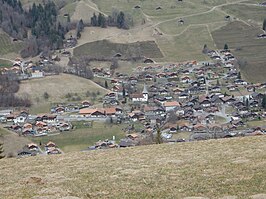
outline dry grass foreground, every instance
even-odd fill
[[[266,136],[250,137],[231,139],[215,140],[187,143],[169,144],[146,146],[132,148],[73,153],[55,156],[45,156],[33,157],[22,159],[2,159],[0,162],[0,198],[45,198],[50,199],[57,198],[180,198],[266,198],[266,143]]]

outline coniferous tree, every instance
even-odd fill
[[[82,19],[80,19],[78,23],[78,27],[79,31],[83,31],[84,29],[84,23]]]
[[[4,150],[3,149],[3,145],[4,144],[0,143],[0,159],[4,158],[5,156],[3,154]]]
[[[159,144],[163,143],[161,130],[160,127],[157,126],[157,130],[156,133],[157,131],[156,138],[156,144]]]
[[[225,44],[224,46],[224,50],[228,50],[229,48],[228,44]]]
[[[101,28],[106,28],[107,26],[107,21],[105,17],[103,16],[101,24]]]
[[[262,108],[265,109],[266,109],[266,94],[263,95],[262,104]]]
[[[125,87],[123,83],[123,86],[122,93],[124,99],[126,95]]]
[[[220,83],[218,79],[217,78],[216,86],[220,86]]]
[[[125,26],[125,15],[122,11],[118,14],[117,19],[117,27],[120,28],[124,28]]]
[[[245,105],[248,109],[249,107],[249,99],[247,98],[245,102]]]
[[[241,79],[241,73],[239,71],[237,77],[239,79]]]
[[[207,44],[205,44],[202,51],[203,54],[207,54],[208,53],[208,49]]]
[[[266,31],[266,17],[263,22],[263,30]]]
[[[97,26],[97,17],[95,13],[94,13],[92,18],[91,16],[91,25],[93,26]]]

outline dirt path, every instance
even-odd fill
[[[221,22],[212,22],[214,23],[209,23],[197,24],[193,24],[189,25],[183,30],[179,33],[177,34],[172,34],[162,33],[167,36],[171,36],[175,37],[180,36],[186,32],[189,28],[194,27],[201,26],[205,26],[207,27],[210,34],[211,35],[209,28],[209,25],[216,23],[223,23]],[[164,31],[161,31],[161,28],[160,31],[162,32]],[[159,29],[158,27],[157,29]]]
[[[9,61],[13,63],[15,61],[7,58],[4,58],[0,57],[0,61],[1,60]]]
[[[242,3],[240,2],[244,2],[247,0],[239,0],[241,1],[231,2],[227,3],[218,5],[213,7],[209,10],[203,12],[192,14],[181,16],[180,16],[170,19],[165,20],[157,23],[152,26],[153,27],[155,27],[163,23],[168,22],[182,18],[185,18],[194,16],[198,16],[203,14],[207,14],[213,11],[218,8],[228,5],[232,5]],[[147,14],[146,16],[148,16]]]
[[[84,0],[84,2],[86,5],[87,6],[99,13],[103,14],[105,16],[109,16],[107,14],[99,10],[98,6],[96,4],[89,0]],[[96,7],[94,7],[91,5],[92,4]]]
[[[108,93],[111,92],[112,92],[112,91],[103,87],[91,80],[90,80],[92,85],[94,85],[94,86],[102,89],[108,92]]]
[[[185,18],[190,17],[197,16],[210,13],[216,10],[219,12],[223,13],[225,15],[229,15],[228,13],[218,8],[220,8],[224,6],[237,4],[250,5],[250,4],[246,3],[242,3],[246,1],[247,0],[241,0],[239,1],[233,2],[229,2],[212,7],[208,7],[209,9],[209,10],[198,13],[197,13],[186,15],[175,17],[174,18],[165,20],[152,25],[151,26],[152,28],[156,28],[155,27],[161,31],[165,36],[171,36],[175,37],[180,36],[186,32],[189,28],[194,27],[200,26],[204,26],[207,28],[209,35],[213,42],[215,46],[216,46],[210,30],[209,25],[216,23],[222,23],[220,22],[207,23],[199,24],[193,24],[189,25],[183,30],[180,33],[176,34],[168,34],[159,29],[158,26],[164,23],[176,20],[181,18]],[[143,16],[148,20],[146,21],[152,22],[152,20],[151,19],[155,17],[148,15],[142,10],[141,9]],[[250,24],[245,21],[241,19],[237,19],[237,20],[242,22],[249,26],[251,26]],[[255,4],[251,4],[252,5],[257,6],[259,6]],[[236,18],[235,16],[231,15],[232,16]]]

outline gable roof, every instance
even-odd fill
[[[169,102],[165,102],[164,105],[166,107],[175,107],[180,106],[180,103],[176,101],[173,101]]]
[[[144,98],[143,94],[139,93],[134,93],[129,96],[132,98]]]
[[[114,114],[116,113],[116,109],[115,107],[111,107],[111,108],[88,108],[80,109],[79,113],[85,115],[90,115],[97,112],[104,114],[111,115],[109,114]]]
[[[87,114],[91,114],[97,111],[99,109],[87,108],[83,108],[85,109],[80,109],[79,113],[81,114],[85,114],[83,115]]]

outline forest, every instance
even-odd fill
[[[43,4],[36,5],[35,3],[27,10],[23,8],[21,2],[18,0],[0,0],[0,27],[13,38],[26,41],[26,46],[21,52],[21,56],[24,57],[35,56],[41,52],[51,48],[52,50],[61,48],[63,45],[63,41],[65,33],[68,32],[69,24],[67,23],[63,25],[57,20],[58,14],[58,9],[53,1],[48,1]],[[31,30],[29,35],[28,30]]]

